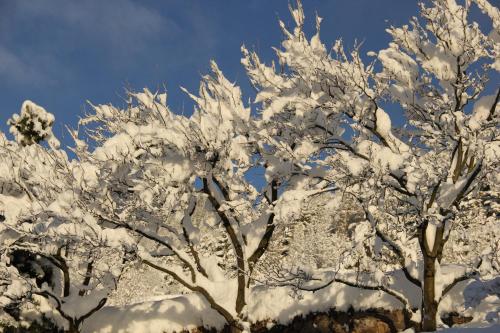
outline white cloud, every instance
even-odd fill
[[[103,41],[113,47],[128,47],[127,43],[140,46],[146,40],[159,33],[175,34],[178,28],[174,22],[166,19],[158,13],[130,0],[97,0],[77,1],[55,0],[48,1],[44,0],[37,1],[20,1],[17,6],[18,14],[34,18],[49,19],[63,24],[67,28],[86,38]]]
[[[0,79],[2,76],[13,83],[22,84],[38,84],[42,82],[46,76],[45,74],[36,67],[26,62],[15,54],[4,47],[0,46]]]
[[[96,68],[105,69],[104,75],[119,73],[126,79],[128,71],[132,68],[143,67],[149,68],[153,62],[162,66],[180,66],[195,62],[201,51],[206,55],[213,51],[216,38],[212,24],[205,16],[198,3],[176,3],[164,2],[148,7],[138,0],[87,0],[83,1],[49,0],[25,1],[12,2],[9,6],[2,8],[0,0],[0,79],[22,85],[49,85],[81,80],[83,76]]]

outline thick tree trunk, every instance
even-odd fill
[[[224,330],[224,332],[233,333],[240,333],[244,332],[244,328],[243,330],[244,325],[242,325],[242,322],[238,320],[234,320],[228,323],[229,327],[226,327],[228,328]]]
[[[423,304],[422,331],[435,331],[437,327],[437,322],[436,317],[437,315],[438,303],[435,296],[435,272],[436,274],[435,264],[436,258],[424,254],[424,272],[423,295]]]
[[[69,328],[67,332],[68,333],[79,333],[78,323],[72,322],[74,321],[69,321]]]
[[[422,226],[420,230],[419,239],[420,247],[423,255],[424,265],[424,277],[422,295],[422,331],[435,331],[437,328],[437,313],[440,295],[436,295],[435,285],[436,279],[436,264],[439,264],[442,256],[443,247],[446,241],[444,238],[444,223],[436,227],[433,243],[430,245],[426,236],[426,230],[428,227],[428,220]]]
[[[229,333],[241,333],[244,331],[240,328],[232,325],[229,328]]]

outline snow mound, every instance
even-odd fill
[[[218,314],[215,310],[211,309],[207,302],[200,296],[196,294],[190,294],[186,295],[167,296],[162,300],[156,300],[119,307],[112,306],[103,308],[84,323],[82,333],[158,333],[162,332],[166,333],[177,332],[194,329],[202,326],[208,328],[222,329],[225,322],[223,317]]]
[[[162,299],[157,297],[153,300],[140,303],[122,306],[111,306],[103,308],[84,323],[82,333],[126,333],[130,332],[153,333],[171,333],[203,326],[207,328],[223,329],[225,321],[199,294],[186,294],[188,295],[166,296]],[[251,322],[263,321],[271,319],[277,323],[286,325],[299,315],[305,315],[312,312],[320,312],[327,311],[334,306],[337,311],[345,311],[352,306],[357,309],[366,309],[373,308],[374,304],[387,309],[394,309],[401,306],[394,298],[386,294],[375,291],[364,291],[333,282],[330,286],[314,293],[305,291],[298,300],[291,287],[279,287],[275,288],[257,287],[253,289],[247,307],[248,315]]]

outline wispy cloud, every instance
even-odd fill
[[[14,82],[12,83],[19,83],[40,82],[43,76],[41,72],[26,63],[16,55],[7,49],[0,46],[0,77],[4,77]]]
[[[170,34],[175,34],[179,29],[173,21],[168,20],[156,12],[131,0],[89,0],[85,1],[47,0],[37,1],[19,1],[17,7],[17,12],[27,18],[41,19],[55,21],[83,37],[108,43],[112,47],[124,47],[131,44],[139,46],[159,32]]]
[[[134,58],[146,54],[150,45],[162,39],[167,40],[177,35],[181,29],[174,21],[139,3],[131,0],[98,0],[76,1],[54,0],[20,1],[8,4],[0,0],[0,79],[10,81],[15,84],[48,85],[72,77],[76,69],[73,58],[82,57],[82,53],[88,53],[105,62],[110,67],[129,64]]]

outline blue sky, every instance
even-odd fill
[[[279,46],[282,36],[277,21],[281,18],[289,27],[292,23],[287,0],[247,0],[243,1],[217,0],[167,0],[163,1],[143,0],[89,0],[81,1],[49,0],[27,1],[0,0],[0,130],[7,131],[5,123],[12,113],[18,112],[23,100],[30,99],[56,116],[55,134],[69,144],[63,125],[75,126],[79,116],[84,113],[87,99],[94,104],[107,103],[122,105],[125,86],[136,91],[148,86],[152,91],[166,84],[171,108],[177,112],[191,112],[192,106],[187,96],[179,90],[179,85],[197,93],[200,76],[208,72],[209,59],[215,59],[227,77],[242,86],[244,95],[251,97],[252,93],[240,61],[240,46],[244,44],[251,49],[256,49],[265,61],[273,59],[272,46]],[[387,45],[389,35],[383,30],[391,24],[400,25],[417,13],[417,1],[410,0],[304,0],[308,29],[313,32],[315,11],[324,18],[321,31],[323,41],[330,47],[337,37],[343,37],[346,46],[352,45],[355,39],[364,42],[364,51],[377,50]]]

